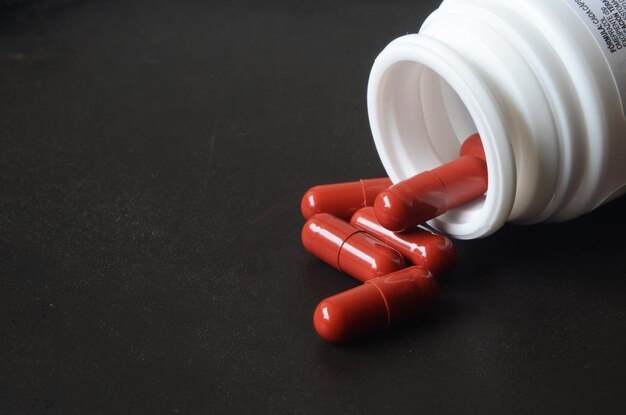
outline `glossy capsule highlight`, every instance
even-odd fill
[[[372,207],[365,207],[356,212],[351,219],[351,225],[363,231],[400,252],[408,263],[419,266],[428,270],[436,277],[443,276],[452,270],[456,261],[456,251],[452,242],[446,237],[432,232],[422,227],[416,227],[401,233],[395,233],[382,226],[377,220]]]
[[[316,332],[326,341],[337,343],[345,342],[354,338],[398,324],[416,317],[434,303],[438,295],[438,285],[436,280],[430,272],[420,267],[414,266],[388,275],[370,280],[360,286],[323,300],[317,307],[314,313],[313,322]]]
[[[372,206],[377,195],[383,190],[393,185],[389,178],[379,178],[377,179],[365,179],[353,182],[332,184],[315,186],[308,190],[303,197],[301,203],[301,212],[305,219],[308,219],[315,214],[320,213],[328,213],[345,220],[349,220],[352,215],[359,209],[366,206]]]
[[[363,282],[385,275],[404,268],[405,264],[403,256],[396,250],[370,236],[346,222],[329,214],[321,213],[313,216],[305,223],[301,235],[304,248],[318,258],[337,269]]]
[[[443,214],[449,210],[462,205],[481,196],[488,190],[488,174],[486,161],[478,157],[467,155],[429,171],[424,172],[396,184],[378,194],[374,204],[375,214],[380,224],[391,231],[398,232],[407,230]]]

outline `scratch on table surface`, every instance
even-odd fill
[[[87,182],[93,178],[96,174],[102,170],[114,160],[112,158],[108,158],[98,167],[93,169],[86,175],[71,189],[66,193],[60,203],[60,206],[65,209],[67,207],[66,204],[70,202],[73,197],[80,191]]]
[[[80,192],[84,185],[109,164],[114,160],[110,158],[104,161],[98,168],[93,169],[76,184],[73,189],[70,189],[64,196],[59,205],[61,209],[70,212],[69,216],[64,220],[61,220],[54,228],[49,238],[52,241],[56,241],[63,229],[77,218],[88,214],[89,208],[92,204],[93,200],[86,200],[87,202],[86,207],[80,210],[80,212],[72,212],[70,205],[70,203],[74,197],[76,195]],[[123,185],[119,183],[115,186],[115,190]]]
[[[332,137],[338,137],[340,133],[340,126],[344,121],[341,116],[341,109],[339,105],[339,96],[337,92],[335,95],[333,110],[332,113],[333,117],[332,128]],[[330,147],[330,150],[327,155],[328,160],[332,163],[334,159],[336,151],[336,139],[332,139]]]
[[[9,53],[11,54],[6,54],[2,55],[3,58],[11,60],[23,60],[27,57],[22,53]]]
[[[271,205],[270,207],[263,211],[253,219],[250,222],[251,224],[255,224],[261,221],[272,214],[273,212],[286,205],[285,204],[282,200]]]
[[[12,225],[16,225],[15,224],[9,217],[4,214],[0,212],[0,219],[5,220],[3,221],[7,222]]]
[[[214,157],[214,147],[216,135],[216,130],[213,130],[210,141],[209,148],[208,165],[207,170],[211,170]]]
[[[29,54],[21,52],[14,52],[12,53],[8,53],[0,54],[0,59],[6,60],[10,61],[31,62],[38,60],[44,59],[48,56],[44,53],[40,52],[31,53]]]

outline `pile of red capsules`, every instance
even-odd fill
[[[434,303],[438,295],[438,278],[453,269],[457,253],[450,240],[419,225],[482,195],[487,191],[488,181],[486,158],[479,134],[474,134],[463,143],[458,159],[394,185],[386,178],[312,187],[303,197],[301,207],[306,223],[302,231],[302,242],[306,250],[328,264],[365,284],[323,300],[315,310],[313,320],[316,331],[324,339],[331,342],[343,342],[414,318]]]

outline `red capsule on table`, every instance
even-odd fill
[[[301,212],[305,219],[308,219],[315,214],[320,213],[328,213],[345,220],[349,220],[352,214],[362,207],[368,206],[372,206],[378,193],[392,185],[391,179],[385,178],[380,178],[378,179],[364,179],[359,181],[315,186],[307,191],[303,197],[301,203]]]
[[[416,227],[401,233],[395,233],[382,226],[377,220],[372,206],[361,209],[354,214],[350,222],[355,227],[365,232],[400,252],[409,263],[422,267],[430,271],[434,276],[439,277],[451,271],[456,261],[456,250],[451,240],[442,235],[436,234],[424,228]]]
[[[478,133],[471,136],[465,140],[460,149],[460,156],[474,156],[486,161],[486,157],[483,145],[481,139],[480,135]]]
[[[488,190],[488,173],[486,161],[476,156],[462,156],[460,158],[429,171],[423,172],[404,181],[400,182],[381,192],[376,198],[374,205],[376,217],[381,225],[390,230],[396,232],[404,231],[441,215],[449,210],[462,205],[481,196]]]
[[[322,213],[312,216],[305,224],[302,231],[302,242],[306,250],[318,258],[337,269],[363,282],[405,268],[405,262],[401,254],[394,249],[370,236],[346,222],[329,214]]]
[[[420,267],[414,266],[385,276],[370,280],[360,286],[323,300],[317,307],[314,313],[313,321],[316,332],[325,340],[337,343],[344,342],[371,332],[378,331],[416,317],[435,302],[439,291],[437,281],[429,271]]]

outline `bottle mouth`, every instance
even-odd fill
[[[420,35],[407,35],[396,40],[386,47],[378,57],[371,71],[368,88],[368,109],[371,128],[378,153],[387,173],[394,183],[458,158],[461,144],[468,137],[477,132],[481,135],[488,164],[489,184],[487,193],[479,199],[454,209],[428,223],[436,229],[459,239],[472,239],[489,235],[499,229],[508,219],[514,203],[516,184],[515,162],[500,109],[488,86],[465,59],[445,44],[433,38]]]

